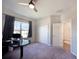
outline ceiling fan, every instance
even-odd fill
[[[38,11],[35,6],[35,5],[37,1],[38,0],[30,0],[30,2],[28,3],[17,3],[21,5],[30,6],[28,7],[32,9],[36,12],[38,12]]]

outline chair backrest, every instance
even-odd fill
[[[21,34],[13,34],[12,37],[15,38],[21,38]]]

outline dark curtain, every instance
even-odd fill
[[[3,40],[7,40],[10,39],[13,33],[14,29],[14,22],[15,18],[13,16],[5,15],[5,22],[3,31],[2,35],[3,33]]]
[[[32,37],[32,21],[29,21],[29,28],[28,37]]]

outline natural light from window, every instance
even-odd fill
[[[14,34],[19,33],[17,34],[21,34],[22,38],[27,38],[28,36],[29,28],[29,24],[30,23],[26,22],[15,21],[14,24]]]

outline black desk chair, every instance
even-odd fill
[[[21,38],[21,34],[13,34],[12,37],[18,39],[16,38]]]
[[[13,33],[12,38],[13,44],[19,44],[19,41],[21,39],[21,34],[16,34],[18,33],[14,34]],[[18,39],[19,39],[19,40],[18,40]]]

